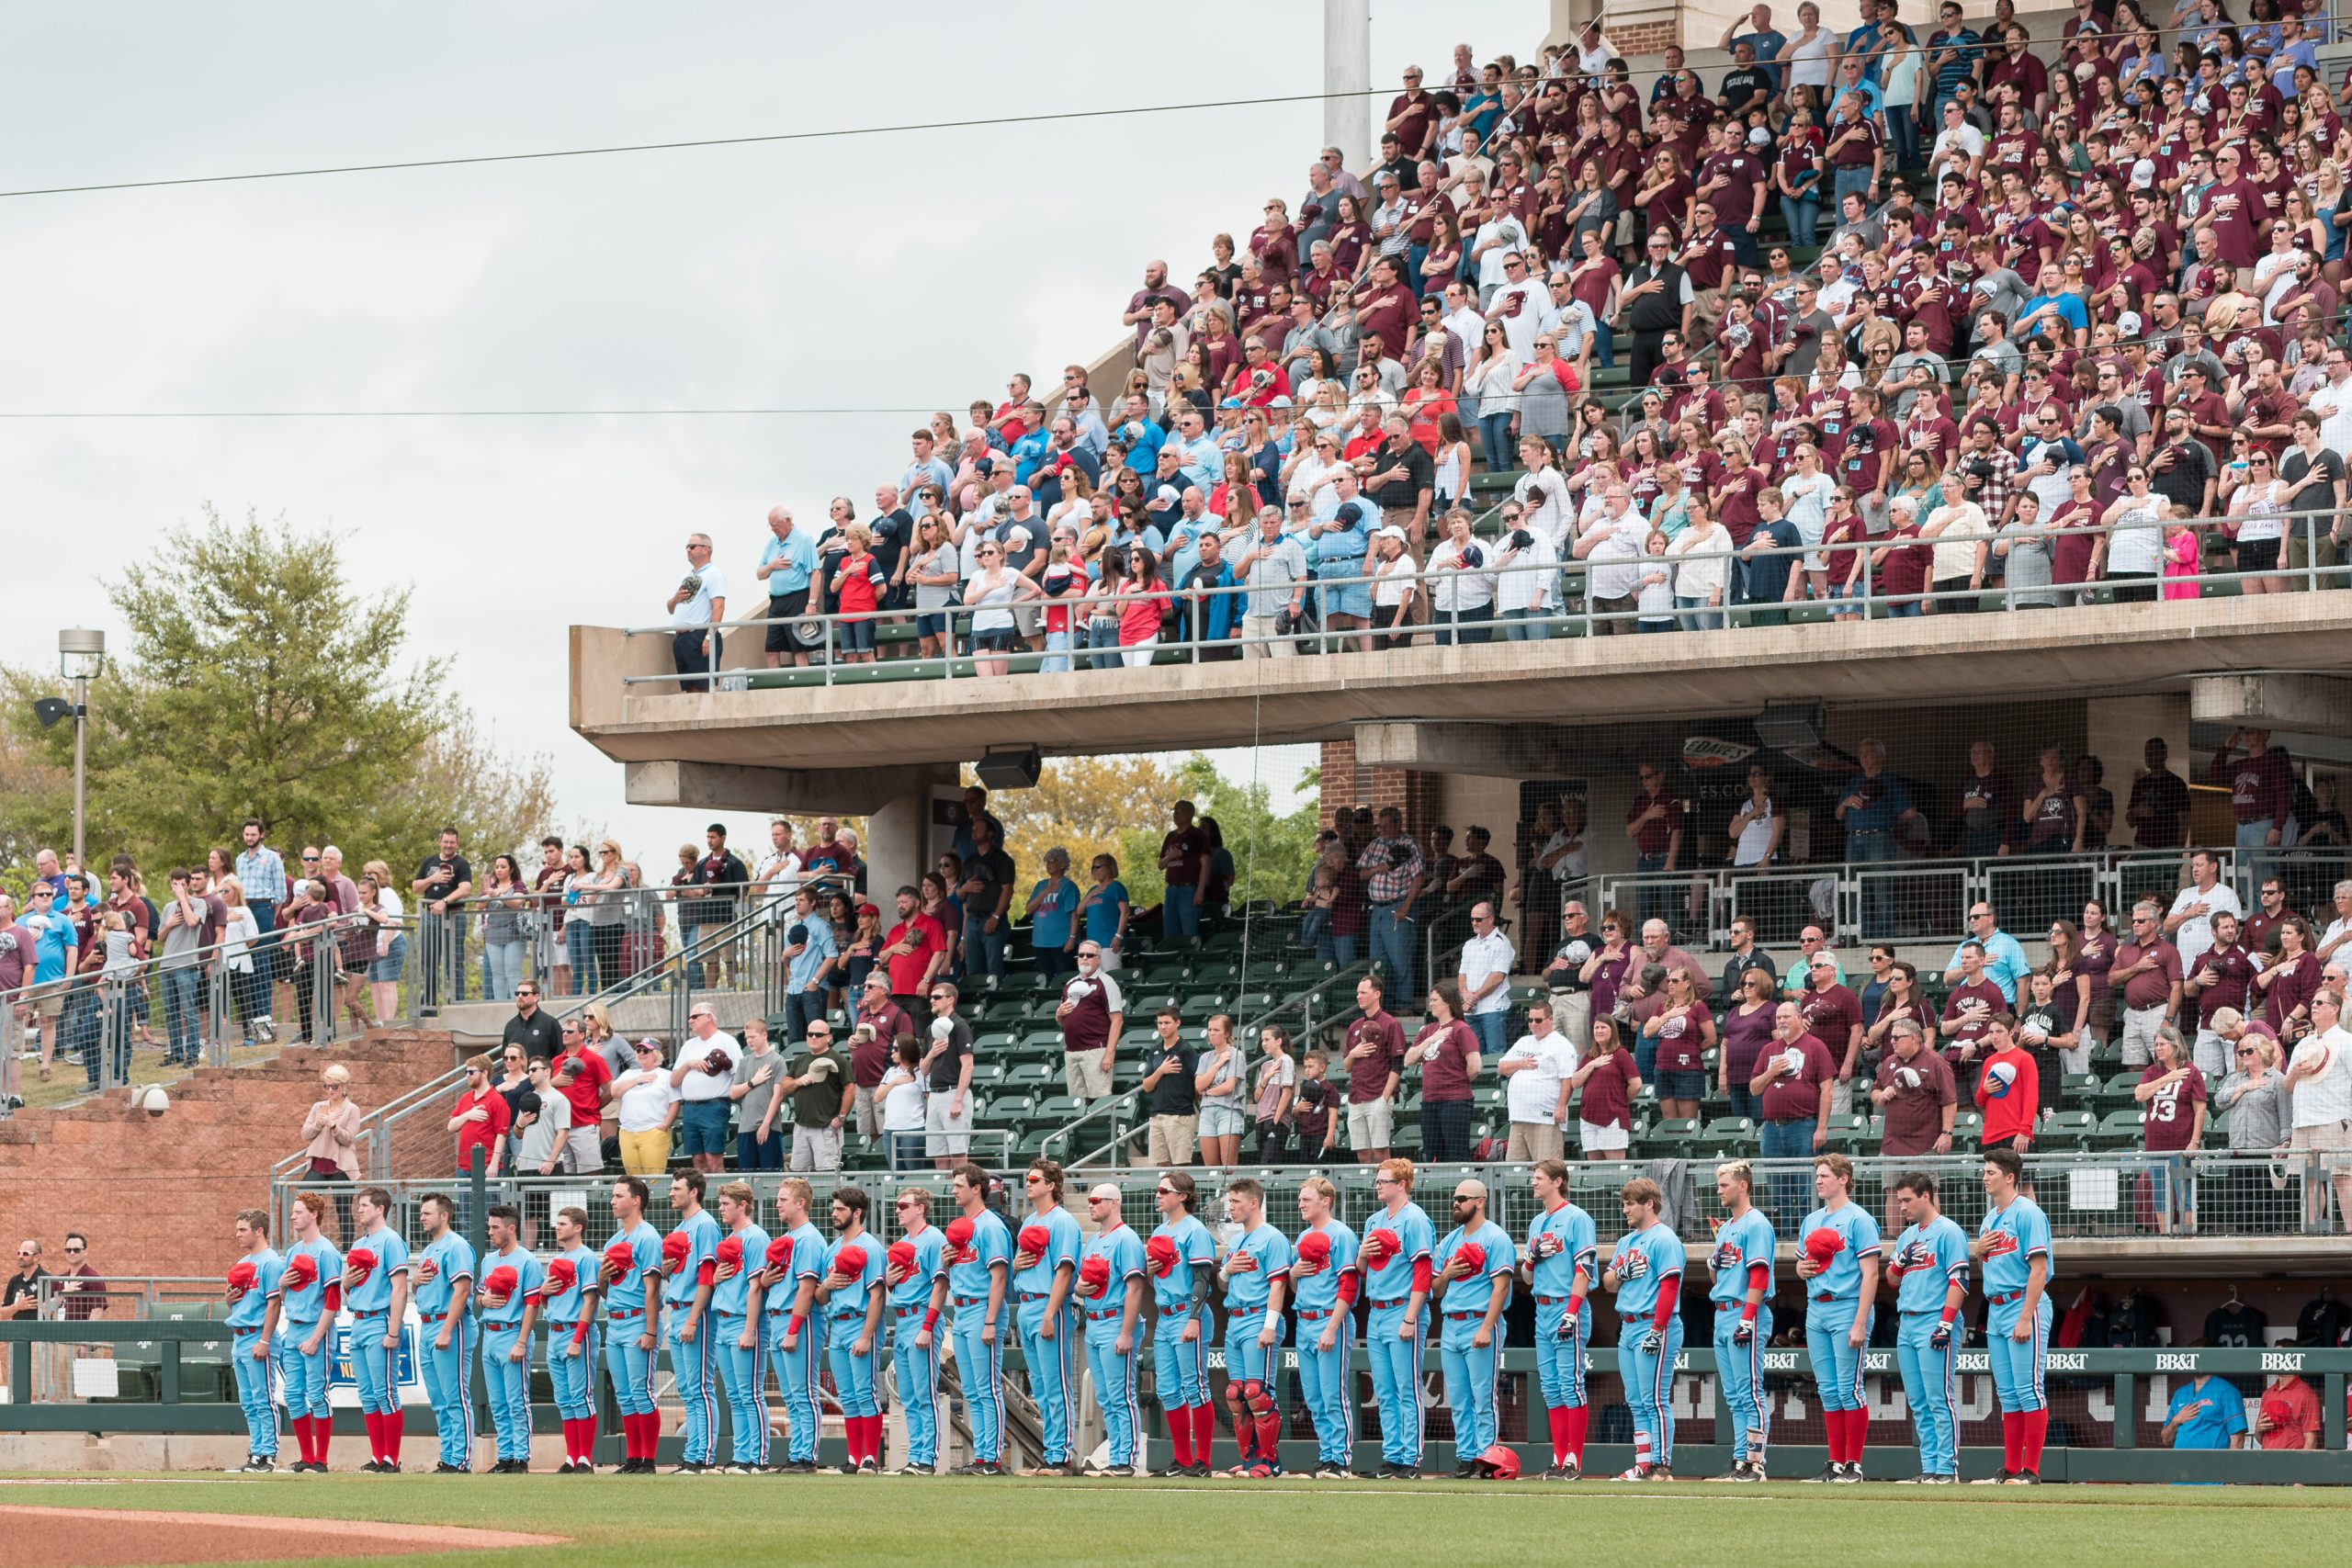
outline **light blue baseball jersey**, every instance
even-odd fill
[[[688,1242],[688,1252],[682,1265],[665,1278],[662,1297],[665,1306],[683,1307],[690,1304],[699,1285],[704,1266],[713,1261],[715,1249],[723,1234],[718,1222],[707,1210],[699,1210],[674,1228],[672,1235],[684,1235]]]
[[[627,1242],[632,1250],[632,1266],[606,1288],[605,1303],[608,1312],[622,1313],[642,1309],[646,1303],[646,1275],[659,1271],[662,1259],[662,1238],[650,1224],[641,1219],[635,1225],[615,1235],[611,1242]]]
[[[1564,1201],[1530,1221],[1526,1253],[1532,1260],[1531,1283],[1536,1296],[1562,1298],[1570,1294],[1577,1268],[1584,1269],[1588,1293],[1598,1284],[1597,1232],[1591,1216],[1575,1203]]]
[[[1132,1226],[1123,1224],[1099,1231],[1084,1244],[1084,1260],[1100,1257],[1107,1260],[1111,1269],[1108,1281],[1101,1297],[1086,1298],[1082,1303],[1088,1311],[1102,1311],[1124,1303],[1126,1280],[1145,1274],[1148,1263],[1143,1242]]]
[[[1894,1255],[1905,1271],[1897,1287],[1897,1309],[1907,1314],[1939,1312],[1950,1284],[1958,1283],[1965,1288],[1969,1272],[1966,1237],[1955,1222],[1940,1214],[1927,1225],[1908,1225],[1897,1239]]]
[[[798,1298],[799,1281],[804,1279],[820,1280],[825,1276],[830,1254],[821,1234],[812,1223],[805,1221],[786,1235],[792,1247],[786,1278],[767,1289],[763,1300],[763,1313],[768,1315],[788,1315]],[[812,1312],[818,1310],[812,1301]]]
[[[1610,1264],[1618,1272],[1621,1282],[1616,1297],[1618,1312],[1624,1316],[1645,1316],[1655,1309],[1663,1280],[1681,1274],[1686,1258],[1683,1246],[1669,1226],[1661,1222],[1621,1236]],[[1637,1270],[1632,1260],[1638,1257],[1643,1260]]]
[[[1077,1223],[1065,1209],[1054,1208],[1041,1217],[1034,1215],[1023,1221],[1022,1229],[1043,1224],[1049,1235],[1047,1247],[1035,1263],[1024,1269],[1017,1269],[1011,1283],[1022,1294],[1045,1294],[1051,1290],[1056,1270],[1066,1265],[1074,1269],[1080,1254],[1083,1237]]]
[[[1353,1232],[1346,1225],[1333,1219],[1316,1230],[1329,1241],[1329,1254],[1325,1265],[1313,1274],[1301,1274],[1302,1264],[1295,1261],[1291,1275],[1293,1302],[1298,1309],[1328,1313],[1338,1308],[1339,1283],[1342,1276],[1356,1265],[1360,1245]]]
[[[1517,1250],[1506,1233],[1490,1219],[1483,1219],[1476,1228],[1454,1227],[1437,1247],[1434,1260],[1435,1271],[1442,1274],[1463,1246],[1475,1244],[1485,1255],[1476,1273],[1453,1282],[1448,1288],[1444,1304],[1447,1312],[1484,1311],[1488,1299],[1486,1290],[1479,1288],[1481,1282],[1516,1272]]]
[[[1762,1300],[1768,1304],[1773,1296],[1776,1236],[1769,1218],[1760,1208],[1751,1206],[1744,1214],[1725,1222],[1716,1234],[1711,1258],[1713,1277],[1709,1298],[1714,1302],[1743,1303],[1749,1288],[1749,1270],[1759,1263],[1767,1271]]]
[[[1186,1214],[1174,1222],[1164,1222],[1153,1231],[1154,1237],[1169,1237],[1178,1248],[1175,1265],[1165,1276],[1154,1275],[1152,1286],[1155,1304],[1165,1310],[1182,1309],[1192,1298],[1195,1279],[1193,1269],[1196,1265],[1216,1265],[1215,1237],[1196,1216]]]
[[[2023,1291],[2028,1283],[2030,1260],[2037,1253],[2051,1260],[2046,1280],[2055,1280],[2054,1258],[2051,1255],[2051,1230],[2045,1214],[2033,1201],[2019,1195],[2002,1210],[1988,1213],[1979,1226],[1979,1235],[2001,1234],[2010,1238],[2014,1246],[1989,1253],[1983,1260],[1984,1288],[1988,1296],[2013,1294]]]
[[[409,1272],[409,1249],[403,1237],[385,1224],[362,1237],[353,1249],[372,1251],[377,1261],[374,1269],[345,1295],[345,1306],[353,1311],[380,1311],[389,1308],[394,1276]]]
[[[224,1320],[226,1326],[236,1329],[258,1328],[265,1323],[268,1298],[277,1292],[285,1260],[274,1248],[265,1247],[240,1259],[254,1266],[256,1277],[255,1286],[244,1292],[231,1308]]]
[[[927,1224],[920,1235],[903,1235],[900,1239],[914,1246],[916,1257],[906,1279],[888,1290],[888,1300],[892,1307],[920,1305],[927,1302],[934,1281],[944,1266],[944,1235],[941,1228]]]
[[[1294,1258],[1291,1245],[1282,1233],[1264,1222],[1238,1238],[1228,1252],[1225,1300],[1229,1317],[1262,1311],[1268,1303],[1273,1280],[1286,1278]],[[1247,1256],[1256,1263],[1253,1269],[1236,1270],[1231,1266],[1234,1258]]]
[[[455,1310],[462,1314],[468,1303],[460,1292],[460,1281],[471,1281],[476,1276],[476,1258],[471,1245],[453,1229],[428,1244],[420,1256],[433,1266],[433,1278],[418,1281],[414,1292],[416,1308],[421,1315],[436,1316]]]
[[[541,1278],[542,1314],[546,1320],[563,1323],[577,1323],[585,1310],[588,1297],[597,1290],[596,1281],[600,1262],[598,1256],[582,1245],[576,1245],[557,1256],[571,1262],[574,1273],[573,1283],[560,1291],[547,1291],[544,1270]]]
[[[1012,1231],[993,1210],[983,1208],[973,1221],[972,1235],[963,1253],[951,1262],[949,1270],[950,1291],[955,1297],[985,1301],[990,1290],[992,1266],[1003,1263],[1009,1270],[1013,1250]]]
[[[1840,1249],[1822,1271],[1804,1282],[1808,1295],[1858,1298],[1861,1290],[1861,1260],[1878,1255],[1882,1249],[1882,1235],[1874,1219],[1861,1207],[1849,1201],[1836,1209],[1817,1208],[1807,1215],[1798,1235],[1801,1247],[1816,1230],[1826,1228],[1835,1231],[1843,1242]]]
[[[741,1266],[735,1274],[716,1283],[712,1302],[713,1311],[737,1316],[744,1315],[749,1300],[752,1275],[762,1269],[770,1240],[768,1234],[757,1224],[747,1224],[731,1234],[731,1237],[741,1244]]]
[[[514,1269],[518,1286],[503,1304],[483,1303],[481,1315],[486,1327],[518,1327],[530,1299],[538,1293],[545,1276],[544,1267],[533,1254],[518,1246],[509,1251],[489,1254],[481,1270],[484,1280],[492,1270],[503,1267]]]
[[[343,1263],[340,1252],[322,1235],[307,1242],[297,1242],[285,1256],[288,1263],[296,1255],[310,1258],[317,1273],[311,1283],[298,1289],[287,1287],[282,1269],[278,1287],[283,1299],[281,1320],[289,1324],[313,1324],[323,1314],[325,1289],[342,1274]]]
[[[1412,1291],[1414,1262],[1430,1258],[1436,1237],[1432,1223],[1418,1204],[1408,1202],[1393,1215],[1384,1209],[1367,1219],[1364,1235],[1367,1241],[1376,1233],[1385,1231],[1394,1237],[1397,1249],[1385,1254],[1379,1262],[1365,1271],[1367,1296],[1375,1304],[1402,1300]]]
[[[863,1264],[826,1300],[825,1310],[830,1317],[864,1316],[871,1292],[879,1288],[885,1273],[887,1249],[879,1237],[869,1232],[863,1232],[854,1237],[840,1236],[826,1249],[824,1272],[828,1278],[834,1273],[845,1250],[855,1248],[864,1254]]]

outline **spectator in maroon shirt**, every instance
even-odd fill
[[[2213,785],[2230,790],[2233,815],[2237,823],[2236,844],[2242,850],[2283,847],[2288,844],[2295,779],[2289,759],[2270,749],[2268,729],[2243,728],[2233,731],[2214,757],[2210,776]]]
[[[1597,1010],[1591,1018],[1592,1050],[1571,1077],[1571,1087],[1579,1096],[1578,1111],[1581,1154],[1588,1159],[1624,1154],[1630,1145],[1631,1106],[1642,1085],[1631,1051],[1623,1048],[1618,1020]]]
[[[1948,992],[1941,1032],[1947,1060],[1955,1067],[1976,1063],[1984,1052],[1984,1040],[1993,1017],[2009,1011],[2009,1001],[1996,982],[1985,974],[1986,952],[1983,943],[1973,940],[1962,944],[1960,965],[1963,978]]]
[[[1355,996],[1362,1016],[1348,1024],[1341,1060],[1348,1076],[1346,1099],[1349,1144],[1360,1165],[1375,1165],[1388,1156],[1399,1075],[1407,1048],[1400,1021],[1385,1011],[1382,981],[1370,974],[1358,981]]]
[[[65,1268],[55,1277],[62,1281],[55,1292],[62,1297],[62,1317],[67,1321],[85,1321],[103,1314],[107,1309],[107,1292],[102,1279],[88,1263],[88,1244],[85,1234],[74,1231],[66,1233],[63,1248]]]
[[[1860,1005],[1855,993],[1838,981],[1837,960],[1826,948],[1814,953],[1809,959],[1805,987],[1794,999],[1808,1032],[1822,1043],[1837,1066],[1837,1087],[1833,1093],[1833,1110],[1841,1114],[1850,1113],[1852,1099],[1851,1084],[1857,1071],[1863,1035]]]
[[[2148,899],[2134,905],[2131,919],[2132,937],[2118,947],[2107,978],[2118,995],[2121,1021],[2120,1042],[2124,1066],[2143,1066],[2152,1059],[2156,1030],[2172,1021],[2177,1010],[2183,991],[2183,976],[2177,950],[2161,937],[2162,907]]]
[[[1807,1160],[1826,1148],[1838,1068],[1828,1048],[1808,1030],[1798,1003],[1784,1001],[1778,1006],[1774,1037],[1778,1047],[1762,1055],[1749,1087],[1760,1098],[1762,1157],[1768,1160]],[[1810,1186],[1809,1177],[1782,1176],[1772,1181],[1776,1228],[1792,1232],[1802,1213],[1802,1198]]]
[[[1681,802],[1668,794],[1665,769],[1657,762],[1646,761],[1638,763],[1639,787],[1627,811],[1625,836],[1635,843],[1637,873],[1648,877],[1682,869],[1685,815]],[[1637,891],[1638,915],[1645,926],[1651,919],[1666,919],[1673,905],[1672,891],[1662,880],[1642,883]]]
[[[1957,1084],[1950,1065],[1937,1053],[1927,1048],[1926,1035],[1918,1024],[1907,1019],[1896,1021],[1890,1029],[1891,1047],[1880,1066],[1869,1098],[1883,1116],[1882,1154],[1890,1157],[1950,1153],[1957,1105]]]
[[[1402,1058],[1403,1069],[1419,1066],[1422,1085],[1419,1114],[1425,1156],[1437,1163],[1459,1163],[1471,1158],[1471,1121],[1475,1082],[1481,1066],[1477,1038],[1464,1018],[1464,1008],[1458,987],[1451,980],[1439,982],[1428,994],[1429,1021]]]
[[[2290,1045],[2301,1040],[2310,1028],[2310,1001],[2319,987],[2322,964],[2313,951],[2314,943],[2309,924],[2299,916],[2288,915],[2272,927],[2278,941],[2278,953],[2262,958],[2263,966],[2254,976],[2253,986],[2263,998],[2264,1016],[2283,1043]]]
[[[2148,1152],[2178,1155],[2200,1148],[2209,1111],[2209,1090],[2203,1075],[2193,1063],[2178,1031],[2168,1024],[2156,1032],[2153,1043],[2154,1059],[2132,1091],[2141,1107],[2144,1147]],[[2158,1234],[2194,1234],[2196,1227],[2195,1187],[2184,1159],[2162,1162],[2147,1174],[2153,1187],[2151,1203]]]

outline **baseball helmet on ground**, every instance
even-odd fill
[[[1517,1480],[1521,1473],[1520,1459],[1515,1450],[1498,1442],[1479,1455],[1475,1466],[1487,1478],[1497,1480]]]

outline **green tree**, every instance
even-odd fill
[[[1138,872],[1148,873],[1157,852],[1158,834],[1178,789],[1175,773],[1162,759],[1146,756],[1056,758],[1045,763],[1035,788],[992,793],[989,807],[1005,828],[1008,848],[1023,878],[1042,875],[1044,852],[1057,844],[1069,851],[1072,874],[1083,884],[1095,853],[1114,854],[1132,888]],[[1026,898],[1026,881],[1016,897],[1016,908]],[[967,768],[965,783],[978,782]]]
[[[1315,860],[1314,841],[1319,826],[1316,803],[1310,799],[1285,814],[1274,810],[1270,788],[1261,782],[1235,780],[1220,773],[1209,758],[1195,753],[1178,769],[1178,796],[1192,799],[1202,816],[1215,818],[1225,847],[1235,863],[1232,900],[1236,907],[1261,899],[1283,906],[1299,899]],[[1161,829],[1151,832],[1146,866],[1155,859]]]
[[[443,825],[455,825],[477,858],[521,845],[554,818],[547,761],[508,761],[494,754],[449,689],[447,660],[406,657],[411,591],[394,587],[363,599],[347,581],[337,536],[254,516],[227,521],[208,505],[198,525],[179,528],[108,587],[109,599],[130,628],[129,656],[111,663],[92,691],[86,842],[93,863],[126,852],[148,867],[200,861],[207,848],[232,845],[245,817],[260,817],[274,845],[334,840],[354,866],[373,856],[402,862],[422,853]],[[54,690],[53,677],[8,670],[8,703],[0,722],[0,848],[14,869],[28,863],[32,846],[71,841],[71,726],[39,731],[28,719],[29,698]]]

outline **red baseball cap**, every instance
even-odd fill
[[[972,1219],[960,1215],[944,1226],[944,1237],[947,1247],[955,1255],[955,1261],[969,1261],[972,1237],[976,1227]]]
[[[1482,1246],[1476,1243],[1465,1242],[1457,1246],[1454,1255],[1455,1258],[1466,1261],[1469,1265],[1472,1276],[1483,1272],[1486,1265],[1486,1256]]]
[[[226,1283],[231,1288],[242,1291],[251,1291],[257,1283],[258,1275],[256,1267],[251,1260],[240,1260],[228,1270]]]
[[[917,1248],[911,1241],[901,1239],[892,1244],[888,1250],[886,1257],[887,1266],[911,1270],[917,1259]]]
[[[836,1255],[832,1269],[847,1278],[855,1279],[862,1275],[867,1264],[867,1256],[863,1247],[853,1245],[842,1247]]]
[[[288,1290],[306,1289],[318,1279],[317,1265],[312,1257],[306,1253],[296,1253],[288,1259],[283,1277],[283,1283]]]
[[[603,1254],[603,1262],[620,1271],[624,1278],[633,1269],[635,1255],[632,1244],[625,1240],[618,1240],[610,1244]]]
[[[1023,1226],[1019,1234],[1017,1250],[1043,1256],[1050,1249],[1052,1235],[1046,1226],[1040,1224]]]
[[[1804,1247],[1807,1255],[1818,1263],[1825,1263],[1844,1250],[1845,1243],[1842,1234],[1831,1227],[1822,1226],[1809,1233],[1804,1239]]]
[[[673,1270],[684,1264],[692,1249],[692,1242],[682,1229],[672,1232],[664,1237],[662,1246],[662,1255],[665,1269]]]
[[[715,1261],[721,1266],[734,1266],[740,1268],[743,1261],[743,1243],[740,1236],[731,1235],[722,1239],[717,1246],[714,1254]]]
[[[541,1294],[545,1296],[560,1294],[571,1290],[577,1284],[577,1269],[572,1260],[567,1258],[558,1258],[548,1263]]]
[[[1108,1290],[1112,1270],[1110,1261],[1106,1257],[1096,1255],[1086,1258],[1080,1265],[1078,1277],[1081,1292],[1091,1298],[1100,1298]]]
[[[519,1272],[514,1267],[503,1265],[490,1270],[483,1280],[482,1290],[486,1294],[495,1297],[511,1297],[518,1288],[520,1282]]]
[[[1400,1244],[1395,1233],[1384,1227],[1372,1230],[1364,1238],[1361,1250],[1363,1254],[1372,1256],[1374,1262],[1384,1261],[1400,1252]]]
[[[379,1260],[376,1254],[371,1248],[356,1247],[345,1254],[345,1260],[347,1270],[356,1274],[359,1280],[364,1282],[377,1268]]]
[[[765,1257],[768,1267],[778,1269],[789,1268],[795,1246],[790,1237],[776,1237],[772,1240],[767,1247]]]
[[[1149,1238],[1146,1245],[1146,1253],[1156,1277],[1166,1278],[1173,1271],[1179,1258],[1178,1247],[1171,1236],[1156,1235]]]
[[[1318,1264],[1327,1260],[1330,1254],[1330,1241],[1328,1233],[1309,1229],[1300,1236],[1295,1250],[1300,1260],[1312,1264]]]

